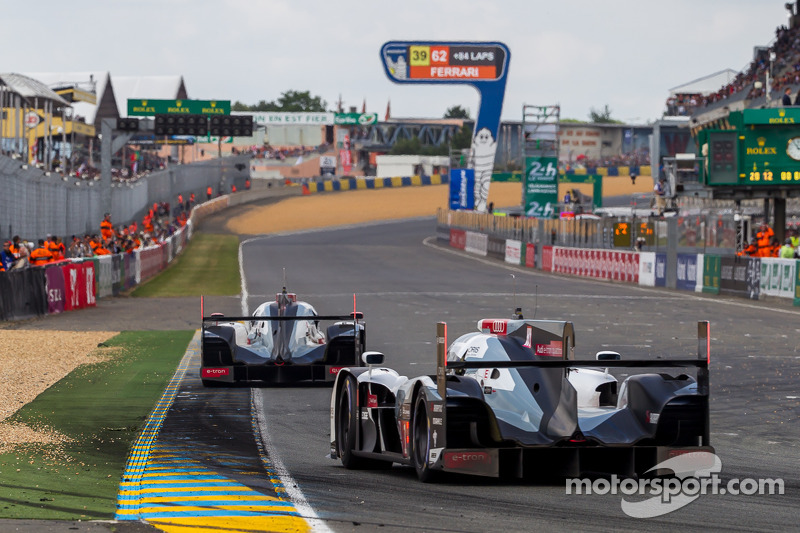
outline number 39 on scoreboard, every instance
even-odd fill
[[[447,65],[449,56],[449,46],[409,46],[409,60],[410,66],[416,66]]]

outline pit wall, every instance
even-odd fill
[[[795,259],[762,258],[702,253],[676,253],[618,250],[557,246],[503,237],[484,232],[442,225],[441,218],[437,228],[437,238],[439,242],[474,255],[499,259],[509,264],[560,274],[654,287],[663,287],[693,292],[732,296],[757,300],[772,297],[791,300],[795,306],[800,306],[800,261]]]

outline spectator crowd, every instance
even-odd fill
[[[774,99],[779,100],[786,87],[800,85],[800,27],[779,26],[776,30],[775,38],[770,46],[757,48],[752,61],[728,83],[715,92],[707,95],[695,94],[679,94],[671,96],[666,103],[666,114],[670,116],[683,115],[688,116],[708,105],[731,98],[747,90],[745,98],[749,100],[756,99],[766,94],[767,73],[770,72],[769,87]]]
[[[140,224],[135,221],[127,225],[113,225],[110,213],[106,213],[100,224],[99,233],[72,236],[63,240],[58,236],[48,235],[43,239],[38,239],[37,243],[26,241],[17,236],[3,243],[3,249],[0,253],[0,272],[15,270],[44,265],[71,259],[87,258],[120,253],[132,253],[136,250],[161,243],[187,224],[188,216],[195,202],[194,193],[186,201],[179,194],[177,206],[172,211],[169,202],[154,203],[144,216]]]
[[[786,234],[787,236],[782,244],[775,235],[774,231],[769,225],[762,223],[759,228],[753,239],[745,243],[743,249],[736,254],[740,256],[784,258],[789,259],[796,258],[800,258],[800,234],[797,229],[791,229],[787,228]]]

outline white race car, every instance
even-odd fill
[[[571,322],[513,319],[485,319],[478,321],[478,331],[460,336],[446,349],[446,324],[439,323],[437,375],[408,378],[391,369],[373,366],[383,364],[383,354],[368,351],[361,356],[369,368],[345,368],[338,373],[331,400],[331,458],[339,458],[346,468],[386,466],[396,463],[414,466],[421,481],[430,481],[440,470],[476,475],[548,478],[603,473],[631,476],[644,473],[671,456],[694,451],[714,451],[709,445],[708,365],[708,322],[699,322],[700,350],[698,359],[622,360],[617,352],[599,352],[594,360],[574,361],[574,330]],[[697,368],[696,379],[685,374],[649,373],[630,375],[620,385],[607,367],[643,368]]]

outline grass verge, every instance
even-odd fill
[[[231,235],[217,235],[197,232],[179,257],[163,272],[131,292],[133,297],[177,297],[206,295],[217,296],[237,295],[241,290],[238,261],[238,237]]]
[[[66,436],[71,441],[58,446],[29,445],[0,456],[0,518],[59,519],[112,519],[115,511],[117,491],[130,447],[172,376],[194,333],[190,331],[139,331],[122,333],[105,343],[118,349],[118,354],[110,361],[79,367],[12,416],[8,421],[23,423],[33,427],[48,427]]]

